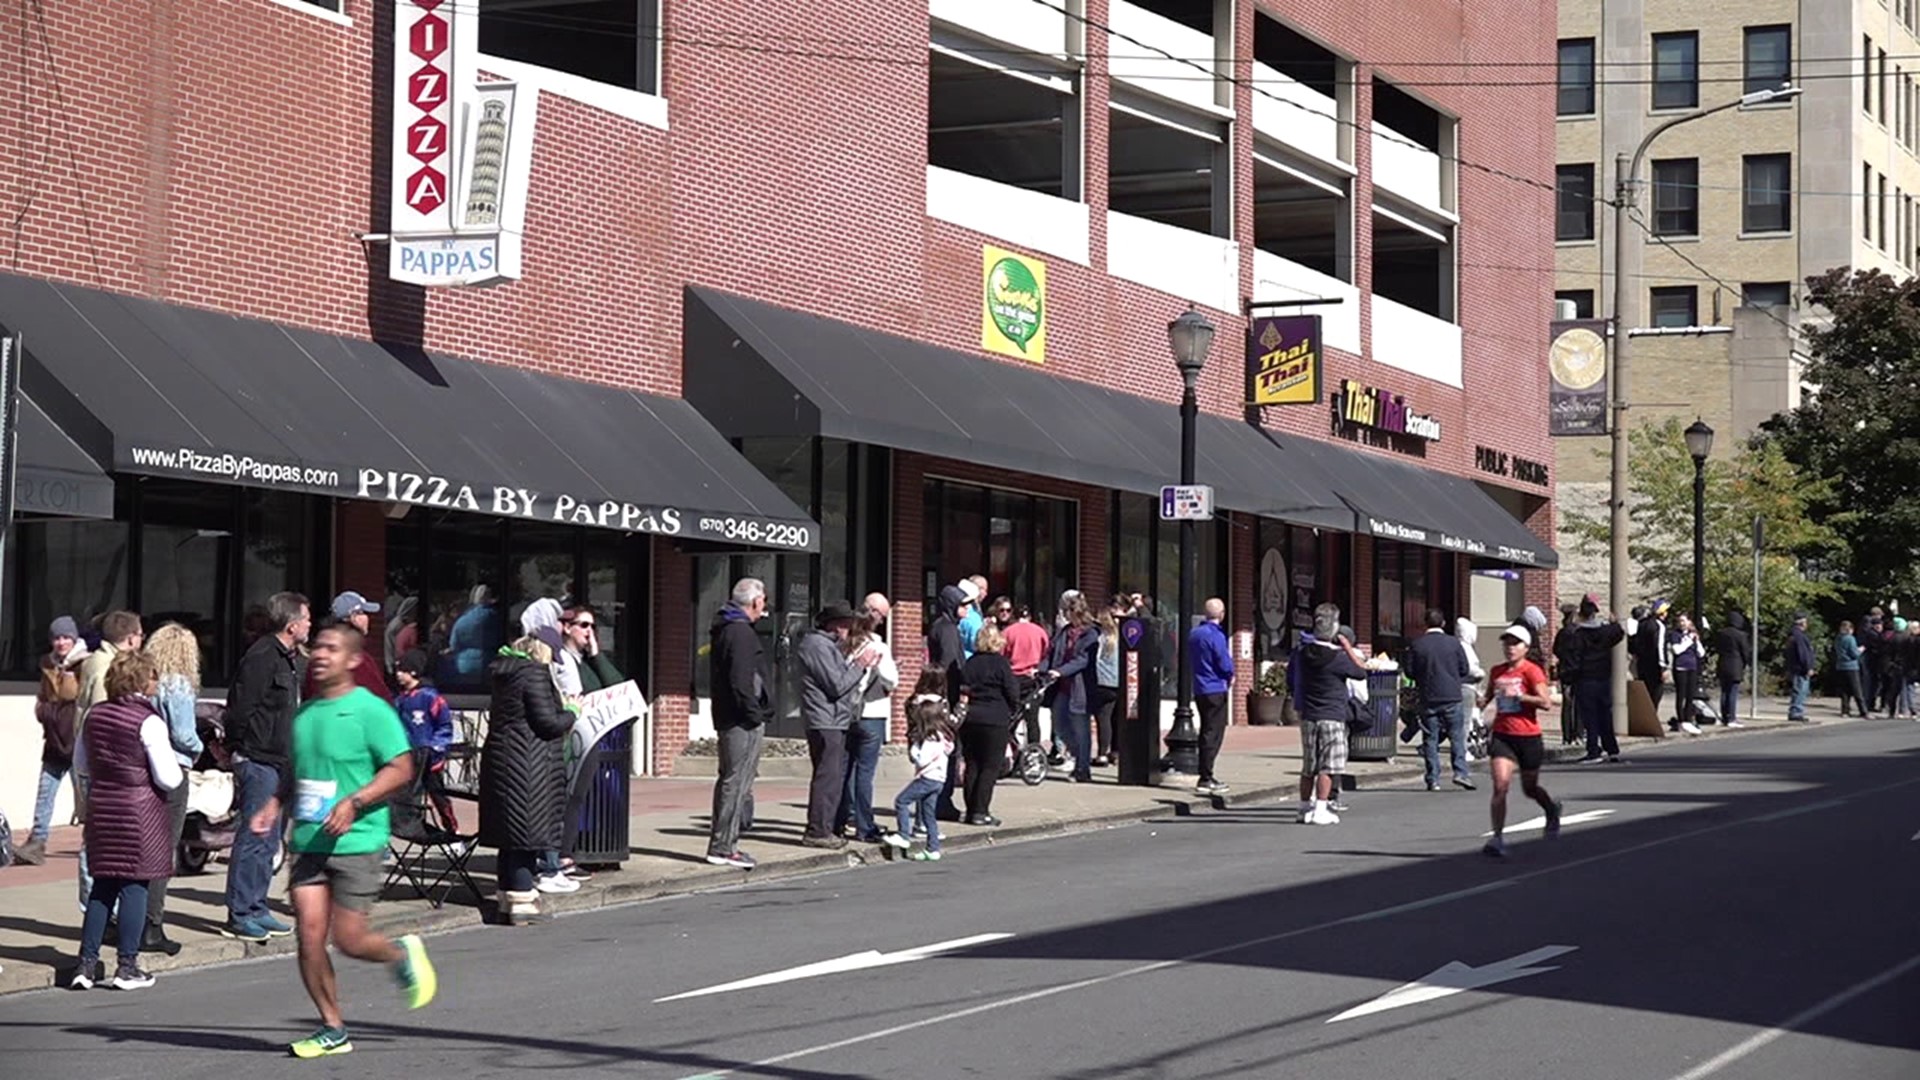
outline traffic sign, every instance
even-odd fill
[[[1168,485],[1161,488],[1160,519],[1168,521],[1208,521],[1213,519],[1213,489],[1208,485]]]

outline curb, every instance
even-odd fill
[[[576,913],[752,883],[888,863],[888,859],[872,846],[850,844],[846,849],[805,854],[764,864],[752,871],[708,867],[667,877],[637,878],[628,873],[604,875],[608,882],[585,885],[579,892],[548,897],[554,914]],[[1063,836],[1137,823],[1169,812],[1181,816],[1202,805],[1209,810],[1295,799],[1298,784],[1291,780],[1238,789],[1226,796],[1200,796],[1181,786],[1159,786],[1153,807],[1133,806],[1058,820],[999,827],[987,832],[961,826],[942,842],[945,849],[965,850],[1047,837]],[[295,953],[293,937],[257,944],[222,939],[187,943],[175,958],[147,954],[146,968],[157,973],[182,971]],[[374,927],[385,933],[435,935],[484,924],[483,907],[462,906],[416,909],[389,903],[375,913]],[[61,970],[34,966],[0,968],[0,996],[55,988]],[[1422,764],[1400,765],[1396,762],[1356,777],[1359,788],[1396,786],[1424,780]],[[1827,726],[1820,720],[1798,725],[1772,724],[1732,730],[1716,730],[1700,739],[1807,730]],[[1699,741],[1637,736],[1621,739],[1622,746],[1644,750]],[[1560,765],[1584,757],[1584,748],[1576,745],[1549,748],[1546,760]]]

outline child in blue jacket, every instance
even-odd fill
[[[395,668],[396,683],[401,691],[394,702],[413,749],[426,751],[426,789],[447,831],[458,831],[452,805],[444,790],[444,771],[453,736],[451,709],[445,699],[427,678],[428,663],[424,652],[415,649],[401,657]]]

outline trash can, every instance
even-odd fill
[[[1369,672],[1366,712],[1373,722],[1363,731],[1349,733],[1348,756],[1350,760],[1367,761],[1393,761],[1397,749],[1400,712],[1400,671]]]
[[[629,858],[630,782],[635,721],[629,721],[606,733],[582,761],[569,798],[567,818],[571,832],[571,855],[578,865],[619,865]]]

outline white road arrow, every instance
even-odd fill
[[[1920,832],[1917,832],[1911,839],[1915,841],[1920,841]]]
[[[755,988],[810,978],[919,961],[933,956],[1012,937],[1012,933],[989,933],[888,953],[871,950],[737,981],[656,999],[655,1004]]]
[[[1601,820],[1617,812],[1611,809],[1599,809],[1563,816],[1561,820],[1562,827],[1570,825]],[[1541,816],[1507,826],[1506,833],[1545,830],[1546,818]],[[1482,833],[1483,838],[1493,836],[1492,832]]]
[[[1514,979],[1557,970],[1557,966],[1529,966],[1577,950],[1577,946],[1552,945],[1543,947],[1493,964],[1476,968],[1457,961],[1451,962],[1417,981],[1403,985],[1371,1001],[1332,1017],[1327,1023],[1338,1022],[1392,1009],[1421,1003]]]

